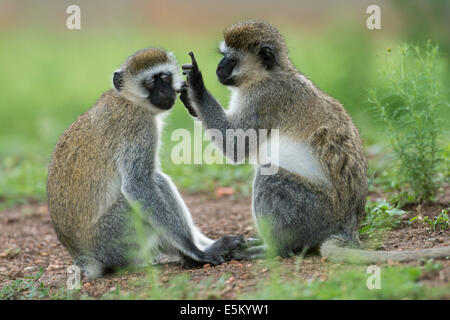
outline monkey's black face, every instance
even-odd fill
[[[148,99],[154,106],[160,109],[167,110],[171,108],[174,104],[176,97],[176,92],[173,88],[172,81],[172,75],[169,73],[161,73],[155,74],[152,78],[144,79],[143,86],[147,89],[149,93]]]
[[[235,82],[232,75],[233,71],[237,64],[237,60],[234,58],[230,58],[224,57],[219,63],[216,72],[219,82],[224,85],[228,85],[231,86],[235,84]]]

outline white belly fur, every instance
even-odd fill
[[[305,142],[298,142],[286,136],[279,136],[279,147],[277,148],[273,141],[269,142],[267,149],[270,154],[270,162],[274,165],[299,175],[313,182],[327,182],[327,179],[322,169],[319,161],[313,154],[311,147]],[[278,156],[273,153],[277,151],[278,148]],[[275,149],[271,151],[271,147]]]

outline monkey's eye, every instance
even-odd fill
[[[144,86],[149,89],[153,89],[155,86],[155,82],[154,78],[148,78],[144,80],[143,83]]]
[[[166,83],[170,84],[171,82],[171,74],[169,73],[161,73],[160,78]]]

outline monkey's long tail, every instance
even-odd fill
[[[342,262],[358,264],[367,264],[384,263],[390,261],[394,261],[403,262],[423,259],[450,257],[450,246],[417,250],[399,251],[375,251],[356,249],[343,246],[342,241],[332,238],[323,243],[320,250],[322,256],[333,262]]]

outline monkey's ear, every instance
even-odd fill
[[[113,77],[113,84],[117,91],[121,91],[120,90],[123,85],[123,72],[121,71],[115,71]]]
[[[264,66],[266,70],[270,70],[274,65],[276,62],[276,58],[272,48],[270,46],[266,45],[265,45],[263,46],[262,46],[258,54],[259,58],[260,56],[261,61]]]

